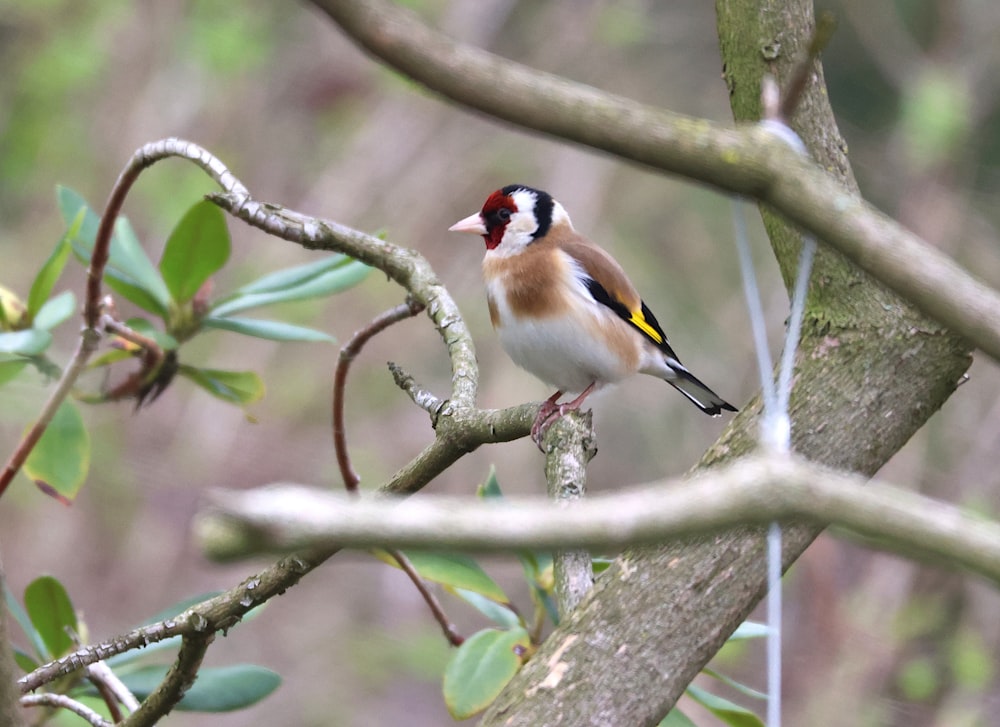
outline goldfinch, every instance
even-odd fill
[[[543,403],[531,430],[536,443],[552,421],[567,412],[579,408],[589,393],[639,372],[665,380],[708,415],[718,416],[722,410],[737,411],[681,365],[658,322],[620,266],[608,253],[576,231],[562,205],[545,192],[522,185],[509,185],[491,194],[480,211],[452,225],[448,230],[483,236],[487,250],[482,265],[491,322],[505,351],[516,364],[559,390]],[[566,392],[579,393],[572,401],[558,405],[557,400]]]

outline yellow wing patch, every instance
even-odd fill
[[[639,329],[657,344],[663,344],[663,338],[660,333],[647,322],[641,310],[632,312],[629,322]]]

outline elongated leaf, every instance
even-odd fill
[[[42,660],[48,657],[47,648],[39,633],[32,623],[27,613],[4,581],[3,585],[4,597],[8,613],[14,616],[22,630],[29,639],[37,657]]]
[[[179,373],[218,398],[233,403],[243,405],[252,403],[263,397],[265,390],[263,382],[256,373],[249,371],[227,371],[197,368],[185,365],[180,365]]]
[[[449,589],[457,596],[471,605],[485,616],[499,625],[506,628],[523,627],[524,625],[519,617],[509,606],[498,603],[478,593],[459,588]]]
[[[667,715],[656,727],[698,727],[695,723],[682,712],[678,709],[674,707]]]
[[[36,276],[30,289],[27,306],[28,312],[31,317],[35,316],[49,297],[55,285],[63,270],[71,252],[71,239],[77,235],[82,224],[85,212],[81,209]]]
[[[162,317],[167,315],[170,301],[170,294],[158,272],[144,251],[127,219],[120,217],[116,222],[110,246],[110,258],[104,274],[105,281],[109,287],[120,295],[146,310]],[[57,190],[57,200],[64,222],[72,228],[81,209],[85,212],[77,234],[72,239],[74,254],[85,264],[89,264],[99,225],[99,217],[79,194],[69,188],[59,186]]]
[[[15,379],[23,370],[28,364],[29,360],[18,358],[5,358],[0,360],[0,387]]]
[[[46,301],[37,312],[34,319],[34,328],[48,331],[57,326],[73,315],[76,310],[76,297],[72,291],[64,291],[64,292]]]
[[[404,554],[421,577],[449,588],[459,588],[478,593],[492,600],[504,604],[511,602],[500,587],[472,558],[460,554],[419,551],[408,551]],[[398,567],[394,558],[383,550],[373,550],[373,555],[391,565]]]
[[[721,682],[745,695],[756,699],[767,700],[768,695],[743,684],[712,669],[706,667],[702,669],[702,674],[709,676]]]
[[[486,480],[477,487],[477,497],[484,499],[502,499],[503,495],[497,478],[495,466],[491,465]]]
[[[230,254],[230,239],[223,211],[209,200],[202,200],[192,206],[183,216],[169,236],[160,263],[159,268],[168,289],[177,303],[182,304],[190,300],[205,282],[225,264]]]
[[[228,712],[248,707],[272,693],[281,683],[280,675],[261,666],[242,664],[222,667],[204,667],[199,670],[197,679],[176,707],[182,710],[204,712]],[[150,665],[122,675],[122,680],[140,701],[145,699],[163,680],[169,668],[165,665]]]
[[[41,665],[32,657],[27,653],[15,647],[13,651],[16,664],[26,673],[30,673]]]
[[[763,623],[748,621],[743,621],[726,641],[732,641],[756,638],[766,638],[769,633],[769,627]]]
[[[78,409],[72,402],[64,401],[57,410],[55,415],[24,464],[23,471],[44,492],[66,503],[72,502],[86,478],[90,459],[90,437]]]
[[[325,255],[322,259],[310,263],[282,269],[265,275],[250,283],[239,288],[220,302],[224,302],[228,299],[250,294],[266,293],[298,287],[330,271],[349,263],[352,259],[342,254]]]
[[[52,335],[47,331],[36,329],[30,329],[14,332],[0,332],[0,353],[9,354],[16,354],[24,356],[35,356],[44,352],[52,344]]]
[[[242,294],[219,303],[210,311],[214,317],[221,317],[252,308],[277,303],[331,295],[346,289],[358,283],[366,277],[372,268],[354,260],[349,261],[323,274],[310,279],[297,286],[264,292]]]
[[[735,727],[765,727],[764,722],[753,712],[724,698],[714,695],[693,684],[687,687],[686,692],[692,699],[707,709],[726,724]]]
[[[242,318],[234,318],[209,316],[203,319],[202,323],[205,327],[226,330],[246,335],[269,340],[293,342],[335,342],[334,338],[324,332],[309,328],[276,321]]]
[[[70,634],[79,632],[76,615],[66,590],[58,580],[51,576],[41,576],[30,583],[25,590],[24,599],[25,608],[33,626],[39,634],[48,652],[47,657],[56,658],[70,651],[75,646]]]
[[[58,185],[56,189],[57,202],[62,218],[68,229],[77,228],[76,239],[86,243],[88,239],[91,250],[97,234],[99,223],[99,217],[91,208],[80,194],[68,187]],[[83,209],[83,218],[78,222],[77,217]]]
[[[129,221],[126,217],[119,217],[116,221],[111,248],[111,260],[116,268],[125,276],[135,281],[139,287],[149,294],[165,309],[169,308],[170,300],[170,292],[160,273],[149,258]]]
[[[521,667],[530,645],[528,633],[521,627],[506,631],[490,629],[478,632],[466,641],[456,650],[445,671],[443,685],[443,692],[447,709],[455,719],[467,719],[487,708]]]

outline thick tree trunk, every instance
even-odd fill
[[[655,725],[731,633],[761,599],[765,589],[765,541],[762,529],[739,529],[716,537],[627,552],[598,580],[591,594],[548,640],[487,712],[482,725]],[[830,249],[820,248],[812,278],[803,337],[798,353],[791,408],[794,450],[813,460],[837,468],[873,475],[947,399],[971,361],[967,344],[924,317]],[[806,47],[813,29],[812,4],[809,0],[717,0],[718,31],[736,119],[759,119],[759,88],[765,70],[785,82]],[[851,188],[855,187],[817,63],[793,123],[817,160]],[[743,454],[754,447],[760,404],[758,399],[745,407],[698,467]],[[765,210],[765,221],[787,286],[793,278],[800,244],[797,234]],[[804,525],[784,529],[784,559],[786,566],[796,559],[819,531]]]

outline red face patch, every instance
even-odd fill
[[[490,195],[484,204],[480,214],[488,233],[484,237],[487,249],[491,250],[497,247],[501,241],[512,214],[519,211],[511,195],[504,194],[502,190],[498,190]]]

